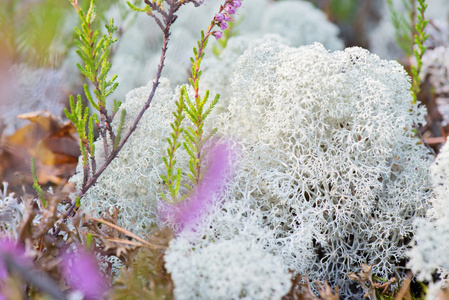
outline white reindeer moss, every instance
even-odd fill
[[[269,8],[265,10],[264,14],[260,20],[260,31],[264,33],[275,33],[280,35],[290,41],[290,45],[296,47],[310,44],[314,42],[321,42],[327,49],[336,50],[341,50],[344,46],[342,40],[338,38],[339,30],[336,25],[328,21],[327,16],[319,9],[309,2],[303,1],[282,1],[272,3]]]
[[[7,189],[8,187],[8,182],[3,182],[3,190],[4,191],[0,190],[0,235],[3,236],[12,238],[17,240],[18,233],[18,229],[20,222],[23,218],[25,209],[23,201],[19,201],[14,193],[8,193]]]
[[[414,246],[409,253],[410,259],[409,266],[418,276],[419,280],[432,280],[432,273],[436,272],[442,275],[446,280],[449,273],[449,258],[447,254],[449,250],[449,212],[448,208],[449,198],[449,143],[446,143],[441,150],[436,160],[431,167],[432,182],[434,189],[436,195],[432,202],[432,208],[428,211],[427,218],[418,220],[416,223],[418,230],[414,238]]]
[[[206,247],[193,249],[186,240],[178,239],[172,242],[170,249],[165,257],[166,267],[175,283],[175,296],[177,300],[188,299],[279,299],[290,291],[291,277],[279,258],[274,256],[263,249],[263,245],[258,244],[250,240],[238,239],[226,240],[215,243],[209,243]],[[185,255],[178,255],[181,251]]]
[[[431,195],[428,169],[432,160],[426,148],[422,146],[412,132],[413,124],[423,122],[422,110],[412,105],[409,90],[409,80],[403,68],[396,62],[382,60],[358,47],[330,53],[320,44],[292,49],[271,41],[246,52],[238,61],[233,77],[233,94],[226,114],[217,122],[225,135],[235,141],[238,155],[234,166],[235,177],[209,214],[203,217],[193,230],[185,230],[172,242],[167,258],[168,270],[177,275],[173,277],[177,289],[194,296],[197,286],[177,277],[183,272],[197,268],[205,271],[210,260],[195,258],[195,267],[174,266],[170,262],[187,260],[186,256],[201,255],[201,251],[215,243],[240,238],[262,244],[265,251],[281,259],[283,266],[303,274],[308,272],[313,280],[329,280],[340,287],[341,296],[346,299],[360,299],[361,295],[351,289],[347,274],[358,271],[361,263],[374,264],[374,274],[384,277],[391,276],[406,256],[407,243],[414,232],[412,223],[418,216],[424,216]],[[194,281],[199,285],[204,280],[201,276]]]
[[[229,112],[221,121],[223,132],[241,143],[244,154],[239,171],[238,191],[246,192],[234,201],[246,201],[250,209],[263,215],[259,224],[273,229],[278,247],[267,247],[282,257],[285,264],[290,268],[299,271],[309,270],[313,279],[329,278],[334,284],[344,285],[349,272],[358,270],[360,263],[374,264],[374,273],[384,277],[391,275],[399,261],[405,258],[406,243],[414,231],[412,225],[414,218],[425,215],[430,189],[428,169],[431,162],[428,152],[413,135],[413,124],[423,122],[422,110],[412,105],[409,90],[409,80],[403,68],[396,62],[383,60],[358,47],[330,53],[318,44],[293,49],[272,42],[263,44],[244,54],[239,60],[233,79],[234,93],[229,105]],[[312,260],[295,259],[310,251],[315,254]],[[297,232],[310,232],[298,237]],[[313,249],[306,249],[313,244]]]

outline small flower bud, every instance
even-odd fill
[[[221,39],[223,35],[224,34],[220,31],[214,31],[212,34],[217,40]]]
[[[236,8],[237,8],[241,6],[241,1],[239,0],[233,0],[232,3],[233,7]]]
[[[225,15],[221,13],[217,13],[214,18],[215,21],[217,22],[221,22],[225,20]]]
[[[218,23],[222,31],[223,30],[224,30],[228,28],[228,26],[226,22],[222,22]]]
[[[233,6],[229,4],[227,4],[224,8],[225,11],[231,15],[235,14],[235,10],[234,6]]]

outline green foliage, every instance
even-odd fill
[[[128,1],[126,1],[127,5],[131,8],[130,9],[136,12],[145,12],[143,13],[151,14],[152,11],[150,6],[146,5],[143,9],[135,6],[135,5],[132,4]]]
[[[89,158],[90,156],[92,175],[96,172],[94,134],[94,123],[100,128],[100,133],[105,140],[108,131],[113,144],[114,150],[117,149],[120,142],[126,111],[122,111],[121,118],[117,134],[118,138],[114,135],[111,125],[112,120],[119,109],[121,105],[120,101],[114,100],[112,110],[112,115],[109,117],[106,107],[106,100],[116,89],[119,83],[116,82],[117,74],[108,79],[108,73],[111,67],[109,60],[112,48],[112,44],[116,42],[116,38],[113,38],[113,34],[117,29],[112,18],[105,27],[108,32],[100,37],[99,30],[94,29],[93,25],[97,15],[97,11],[95,1],[91,0],[86,14],[76,0],[71,0],[71,4],[76,8],[80,21],[80,27],[74,27],[78,38],[75,42],[77,49],[77,53],[83,61],[84,65],[76,64],[81,73],[93,84],[95,100],[87,84],[84,84],[84,94],[91,105],[100,112],[100,119],[97,114],[89,115],[89,110],[87,107],[83,108],[82,100],[80,95],[77,96],[76,104],[73,96],[70,96],[70,105],[71,111],[65,110],[66,117],[73,122],[80,138],[80,148],[82,155],[86,182]],[[105,152],[107,155],[107,144],[105,144]]]
[[[334,16],[339,20],[349,20],[355,18],[356,13],[360,4],[360,1],[356,0],[331,0],[330,3],[330,8]]]
[[[61,57],[71,44],[63,40],[57,38],[61,35],[61,24],[66,18],[68,11],[68,6],[62,1],[56,0],[34,1],[4,0],[0,2],[0,35],[0,52],[5,55],[10,57],[14,62],[25,62],[33,66],[38,67],[58,66],[61,61]]]
[[[218,102],[219,98],[218,93],[214,98],[207,108],[205,106],[209,99],[209,91],[207,90],[203,98],[199,93],[199,83],[202,73],[200,69],[201,63],[204,56],[205,55],[204,50],[207,46],[211,28],[210,27],[206,36],[203,30],[201,33],[201,40],[198,41],[198,48],[193,48],[194,56],[191,60],[192,62],[192,76],[189,80],[192,87],[195,93],[193,101],[189,96],[185,89],[181,91],[181,97],[185,104],[184,112],[193,124],[193,127],[189,126],[184,131],[185,141],[183,145],[190,158],[189,159],[189,167],[190,173],[187,175],[194,186],[198,185],[202,177],[201,168],[206,153],[203,150],[204,144],[216,133],[217,129],[214,129],[211,133],[206,136],[204,134],[204,123],[207,117]]]
[[[181,180],[181,170],[179,167],[174,173],[174,168],[176,161],[174,158],[176,150],[182,145],[179,141],[180,136],[183,131],[181,124],[185,117],[183,112],[184,110],[184,103],[182,94],[187,92],[186,91],[185,87],[181,87],[181,95],[179,101],[176,102],[177,110],[173,114],[176,120],[170,125],[174,132],[171,134],[171,138],[166,139],[169,144],[167,150],[168,160],[166,156],[162,157],[167,173],[166,175],[161,174],[161,177],[169,189],[171,199],[169,200],[167,196],[163,192],[162,195],[163,199],[168,202],[177,202],[180,200],[178,198]]]
[[[113,103],[112,114],[113,115],[115,115],[118,111],[122,103],[121,101],[118,101],[114,99]]]
[[[115,151],[118,147],[121,140],[121,136],[123,128],[126,115],[126,110],[122,110],[121,113],[119,125],[117,129],[117,132],[116,137],[114,143],[114,149]]]
[[[47,205],[47,202],[44,196],[44,193],[38,181],[36,170],[34,157],[31,157],[31,171],[33,178],[33,187],[38,194],[42,202],[44,209]]]
[[[236,25],[240,22],[235,23],[231,22],[228,23],[228,27],[227,29],[223,31],[223,37],[215,42],[212,47],[212,52],[213,50],[214,55],[218,57],[224,49],[225,49],[230,38],[234,36],[237,36],[238,34],[235,29]],[[240,21],[242,20],[241,18]]]
[[[393,0],[387,0],[387,3],[392,16],[392,21],[396,31],[396,42],[402,49],[408,58],[414,55],[417,64],[411,66],[411,73],[412,81],[411,90],[413,98],[412,104],[416,104],[420,88],[421,79],[419,75],[422,67],[422,58],[426,49],[424,43],[427,39],[429,35],[424,32],[428,22],[424,15],[427,5],[425,0],[402,0],[402,3],[409,14],[404,14],[394,8]]]
[[[118,85],[116,81],[117,75],[112,76],[108,81],[107,76],[111,66],[108,60],[111,52],[111,45],[116,42],[116,38],[111,37],[117,29],[111,17],[106,27],[108,34],[104,34],[100,39],[98,30],[93,30],[91,25],[94,21],[96,17],[96,7],[93,0],[91,2],[87,15],[83,11],[74,1],[72,4],[77,10],[81,23],[81,29],[75,26],[75,31],[79,38],[75,42],[78,48],[76,52],[80,56],[84,63],[84,67],[79,64],[76,65],[80,71],[85,77],[91,81],[95,88],[94,93],[98,101],[94,101],[87,85],[84,86],[85,95],[93,107],[100,110],[106,106],[106,98],[115,91]]]
[[[64,111],[66,116],[74,125],[79,136],[80,140],[80,149],[82,154],[83,160],[83,164],[86,166],[88,162],[88,157],[89,153],[93,158],[95,153],[94,138],[93,125],[94,119],[98,119],[97,118],[96,114],[89,116],[89,107],[83,107],[81,96],[77,94],[77,98],[76,105],[72,95],[70,95],[70,113],[65,107]],[[88,132],[86,135],[86,125],[89,120]]]
[[[189,156],[189,168],[190,172],[188,176],[193,185],[198,185],[202,177],[201,168],[205,154],[202,150],[204,145],[217,130],[216,128],[208,135],[204,137],[204,122],[206,118],[210,113],[219,100],[219,95],[216,95],[214,99],[210,104],[206,110],[204,110],[206,102],[208,101],[209,95],[209,91],[206,91],[205,96],[201,99],[198,95],[193,103],[186,92],[181,91],[182,98],[186,103],[185,112],[187,116],[193,124],[193,128],[189,125],[184,132],[185,141],[183,145]]]
[[[413,51],[413,43],[414,45],[413,37],[415,17],[415,0],[402,0],[403,7],[410,13],[405,14],[400,11],[396,10],[394,6],[393,0],[387,0],[388,7],[390,11],[391,15],[391,19],[393,24],[395,28],[395,36],[396,42],[399,46],[404,52],[407,57],[411,56]]]
[[[177,202],[182,201],[185,197],[178,197],[181,180],[181,171],[179,168],[175,171],[174,166],[177,162],[174,158],[175,152],[180,146],[178,140],[181,133],[185,136],[183,146],[189,157],[189,172],[187,175],[191,183],[184,186],[190,191],[195,186],[199,185],[202,178],[202,171],[203,163],[206,153],[203,148],[205,144],[217,131],[216,128],[206,135],[204,131],[204,122],[220,99],[218,93],[211,102],[207,105],[209,98],[209,91],[207,90],[203,98],[199,93],[199,83],[202,73],[200,69],[202,60],[205,54],[204,51],[207,46],[209,38],[216,23],[212,22],[208,28],[206,34],[201,30],[201,39],[197,41],[197,47],[193,48],[194,57],[191,58],[192,65],[191,70],[193,75],[189,79],[190,84],[194,92],[194,99],[191,99],[185,86],[180,89],[180,98],[177,103],[177,110],[174,114],[176,120],[171,125],[173,132],[170,138],[166,138],[169,145],[167,152],[168,158],[164,156],[163,159],[166,169],[167,175],[160,175],[170,192],[171,200],[164,194],[161,196],[168,202]],[[181,123],[184,118],[184,113],[193,125],[185,128],[181,128]]]
[[[426,49],[424,43],[427,39],[430,36],[424,32],[428,22],[425,18],[424,14],[427,7],[425,0],[418,0],[418,8],[417,21],[415,26],[416,34],[414,35],[414,39],[415,47],[413,51],[416,61],[416,65],[412,65],[411,69],[412,79],[412,85],[411,89],[413,98],[413,103],[416,104],[418,95],[420,91],[420,87],[421,79],[419,75],[422,67],[422,58]]]
[[[87,233],[86,236],[86,250],[90,250],[92,246],[92,235],[91,233]]]

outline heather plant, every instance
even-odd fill
[[[150,95],[126,133],[121,137],[127,111],[123,108],[120,113],[120,120],[115,132],[112,123],[122,101],[114,101],[112,113],[108,113],[106,106],[106,98],[112,94],[119,84],[115,81],[118,76],[112,76],[109,80],[107,76],[112,64],[108,61],[111,50],[111,45],[116,41],[112,36],[116,29],[111,18],[106,28],[108,33],[99,38],[99,31],[94,31],[90,24],[95,20],[96,10],[93,0],[86,15],[75,0],[71,3],[78,12],[81,22],[81,29],[75,29],[80,40],[76,42],[79,48],[77,52],[84,62],[85,66],[77,65],[83,75],[92,82],[97,101],[94,101],[88,86],[84,85],[85,95],[91,105],[99,111],[100,117],[95,114],[89,117],[89,108],[82,108],[81,97],[79,95],[76,104],[72,97],[70,100],[71,112],[66,111],[66,115],[76,126],[80,139],[80,146],[83,162],[83,178],[78,195],[68,211],[68,214],[80,206],[80,200],[84,195],[96,182],[98,178],[113,160],[132,134],[143,115],[150,105],[160,81],[161,74],[164,63],[171,26],[176,19],[175,13],[183,4],[196,1],[168,1],[165,5],[160,1],[149,2],[145,8],[141,9],[128,2],[129,6],[135,11],[144,12],[154,18],[157,24],[164,33],[164,39],[161,56],[157,72]],[[94,121],[99,131],[102,143],[104,161],[97,167],[97,162],[95,158],[95,149],[93,128]],[[164,12],[165,6],[169,6],[169,13]],[[156,16],[155,12],[161,14],[160,18]],[[86,124],[89,128],[86,134]]]
[[[198,186],[202,178],[203,159],[205,155],[203,147],[217,130],[212,130],[210,134],[204,137],[204,124],[207,117],[219,100],[218,93],[206,109],[205,105],[209,97],[209,91],[207,90],[203,98],[199,93],[199,80],[201,76],[200,65],[205,54],[204,52],[210,35],[214,35],[217,39],[221,39],[223,35],[222,31],[211,31],[217,25],[223,30],[228,29],[228,22],[231,21],[231,15],[234,15],[237,8],[241,6],[241,1],[233,1],[221,6],[219,11],[205,33],[201,32],[201,39],[198,43],[198,48],[194,47],[194,58],[191,59],[192,63],[192,76],[189,80],[194,92],[194,102],[190,98],[184,85],[181,89],[180,98],[176,104],[178,110],[174,113],[175,121],[171,125],[173,132],[167,140],[170,146],[167,150],[168,158],[164,156],[163,160],[167,170],[167,175],[160,175],[169,189],[172,198],[170,201],[163,193],[162,195],[166,201],[173,202],[179,202],[178,197],[179,189],[181,181],[181,169],[177,168],[176,175],[173,174],[175,162],[174,158],[175,152],[181,145],[178,141],[179,135],[183,132],[185,137],[184,148],[190,157],[189,162],[189,169],[190,173],[187,174],[192,184],[186,186],[190,191],[193,186]],[[189,125],[184,131],[180,124],[186,115],[193,124],[193,128]]]
[[[139,175],[146,181],[157,188],[138,188],[137,193],[144,197],[133,203],[146,208],[140,216],[136,216],[128,206],[129,199],[136,197],[136,192],[133,188],[123,191],[120,184],[121,178],[128,182],[123,184],[129,186],[129,180],[135,181],[135,176],[129,176],[128,172],[117,172],[113,169],[120,168],[123,162],[112,162],[109,175],[104,176],[102,182],[92,187],[91,195],[97,191],[101,191],[100,199],[96,198],[91,202],[86,203],[85,208],[96,213],[100,212],[114,205],[123,210],[122,219],[126,228],[132,223],[138,222],[137,230],[144,232],[146,228],[151,228],[157,220],[155,207],[157,201],[147,201],[147,191],[159,191],[158,195],[164,194],[165,198],[174,203],[179,202],[178,193],[181,186],[181,172],[191,180],[186,189],[190,190],[200,182],[202,177],[201,171],[205,154],[203,147],[216,130],[212,130],[209,134],[203,134],[204,121],[210,113],[218,100],[218,96],[205,108],[209,95],[207,90],[203,98],[199,94],[199,80],[201,75],[200,66],[210,34],[220,39],[223,33],[219,30],[213,30],[215,26],[219,26],[221,30],[227,29],[227,24],[235,13],[235,9],[241,5],[239,1],[234,2],[225,2],[198,43],[198,48],[193,50],[195,56],[192,60],[191,97],[186,87],[182,87],[180,99],[175,104],[177,108],[173,109],[171,102],[173,93],[169,87],[167,80],[160,88],[162,97],[155,97],[150,115],[155,115],[149,120],[144,118],[142,126],[158,127],[149,135],[154,134],[154,142],[159,141],[168,142],[169,146],[165,154],[159,153],[163,143],[153,148],[141,143],[137,137],[131,141],[129,147],[126,152],[137,159],[146,161],[144,165],[150,170],[149,177]],[[122,121],[124,132],[136,125],[130,125],[136,118],[137,111],[134,105],[139,105],[140,98],[130,99],[134,97],[131,92],[121,110],[127,112]],[[174,156],[175,152],[181,144],[178,140],[181,131],[185,136],[184,148],[189,157],[188,172],[173,169],[176,162]],[[170,119],[171,111],[175,111],[175,120],[171,125],[173,132],[169,132],[164,128]],[[112,175],[115,188],[104,190],[104,186],[111,184],[106,178]],[[107,147],[103,147],[96,155],[101,159],[107,156]],[[191,123],[182,130],[181,123],[185,114]],[[162,156],[166,171],[165,176],[158,166]],[[159,182],[162,180],[169,189],[166,197]],[[142,9],[132,6],[134,10],[148,12],[148,8]],[[118,188],[121,195],[116,198],[114,194]],[[100,144],[101,140],[93,143],[91,148],[95,149],[95,144]],[[136,134],[148,136],[148,132],[140,132]],[[76,182],[80,178],[80,174],[73,178]],[[101,137],[102,143],[106,144],[105,137]],[[158,179],[152,177],[158,173]],[[154,123],[157,118],[160,122]],[[138,92],[138,98],[142,92]],[[114,123],[112,127],[118,126]]]
[[[393,0],[387,0],[388,8],[391,14],[391,20],[395,29],[395,36],[396,42],[404,52],[407,57],[411,56],[413,53],[414,38],[413,37],[414,32],[415,16],[416,0],[402,0],[402,4],[404,8],[407,13],[405,14],[395,8],[395,4]]]
[[[424,14],[426,10],[427,6],[425,0],[418,0],[418,12],[416,25],[415,25],[414,42],[415,49],[413,51],[414,56],[416,60],[416,65],[411,65],[412,85],[411,89],[414,103],[417,103],[418,97],[420,90],[420,85],[421,81],[420,74],[423,64],[422,59],[427,47],[423,46],[429,35],[425,31],[428,22],[425,18]]]
[[[411,89],[413,97],[413,102],[417,104],[421,81],[420,74],[423,62],[422,59],[427,47],[423,46],[429,36],[425,31],[428,21],[424,15],[427,8],[426,0],[403,0],[402,3],[405,9],[408,13],[404,14],[397,10],[395,8],[393,0],[386,0],[391,14],[392,22],[396,31],[395,34],[397,43],[404,52],[407,58],[414,57],[415,63],[411,65],[411,70],[412,84]]]
[[[422,63],[421,78],[427,78],[433,89],[437,97],[445,97],[449,92],[449,79],[447,75],[448,55],[449,51],[448,50],[449,35],[448,30],[448,20],[433,20],[427,28],[427,30],[429,37],[426,43],[427,49],[422,58]]]

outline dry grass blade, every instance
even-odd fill
[[[130,237],[141,242],[146,246],[152,249],[157,249],[161,247],[152,244],[145,240],[141,238],[129,231],[120,227],[105,220],[101,219],[94,218],[92,217],[88,217],[90,220],[98,222],[106,225]]]
[[[406,299],[404,300],[409,300],[413,299],[411,297],[409,286],[410,287],[411,280],[413,276],[411,272],[409,272],[405,278],[398,293],[394,299],[397,300],[401,300]]]
[[[117,238],[115,238],[103,237],[97,234],[92,234],[94,233],[90,234],[95,237],[103,238],[103,239],[108,241],[111,242],[115,242],[129,245],[138,247],[142,247],[143,246],[142,243],[139,243],[123,239]]]

